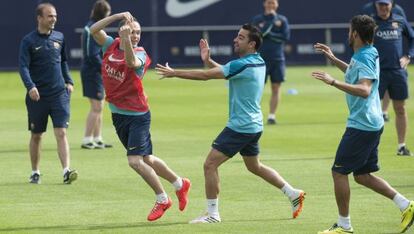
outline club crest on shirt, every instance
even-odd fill
[[[274,22],[274,25],[278,27],[280,27],[282,25],[282,21],[280,20],[278,20]]]
[[[399,23],[397,22],[392,22],[392,26],[394,30],[395,29],[399,28]]]
[[[262,22],[257,25],[261,28],[263,28],[265,24],[266,23]]]
[[[53,42],[53,45],[55,49],[59,49],[60,48],[60,44],[57,42]]]

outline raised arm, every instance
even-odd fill
[[[347,68],[348,68],[348,64],[341,60],[335,57],[329,46],[326,45],[321,43],[316,43],[314,46],[315,50],[324,54],[331,62],[343,72],[345,73]]]
[[[135,55],[132,43],[130,38],[131,36],[132,31],[133,31],[129,24],[125,24],[120,28],[119,33],[122,42],[124,46],[125,58],[126,63],[129,68],[133,68],[135,69],[140,67],[143,65],[142,61],[138,59]]]
[[[160,78],[170,78],[175,77],[183,79],[196,80],[201,80],[203,81],[211,79],[225,79],[225,77],[222,71],[220,66],[204,70],[181,70],[170,68],[167,62],[165,66],[164,66],[160,64],[157,64],[155,69],[156,69],[157,74],[161,75],[162,77]]]
[[[103,29],[114,22],[121,20],[127,20],[132,21],[133,17],[129,12],[122,12],[124,13],[120,13],[112,15],[101,20],[93,24],[90,28],[90,32],[93,37],[97,43],[101,46],[104,44],[107,36],[106,32]]]
[[[203,62],[208,68],[212,68],[222,66],[216,62],[211,58],[210,53],[209,45],[206,39],[200,39],[199,45],[201,58]]]

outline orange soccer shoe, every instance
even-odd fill
[[[169,200],[165,203],[160,203],[156,202],[153,208],[149,214],[147,218],[148,221],[154,221],[162,217],[166,210],[170,208],[172,204],[172,202],[170,198],[167,199]]]
[[[179,210],[182,211],[184,210],[188,202],[188,193],[190,189],[191,185],[191,184],[190,180],[186,178],[182,178],[182,180],[183,184],[181,189],[177,191],[176,192],[177,197],[179,202]]]

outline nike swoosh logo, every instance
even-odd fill
[[[170,17],[175,18],[180,18],[194,13],[205,8],[206,8],[211,5],[221,1],[222,0],[193,0],[189,2],[182,2],[179,0],[167,0],[166,5],[166,12]]]
[[[119,59],[113,58],[113,54],[111,54],[108,58],[109,61],[114,62],[123,62],[124,60],[123,59]]]
[[[128,150],[133,150],[137,148],[138,147],[129,147]]]
[[[36,51],[42,48],[42,46],[38,46],[40,47],[35,47],[35,51]]]
[[[344,166],[340,165],[334,164],[335,169],[336,168],[340,168]]]

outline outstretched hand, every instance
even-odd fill
[[[161,77],[160,79],[173,77],[175,76],[174,73],[175,71],[168,65],[168,61],[164,66],[160,64],[157,64],[155,69],[157,74],[160,75],[161,75]]]
[[[205,62],[209,60],[210,56],[210,50],[209,45],[206,39],[200,39],[199,45],[200,51],[200,55],[203,62]]]
[[[335,57],[330,47],[324,44],[320,43],[316,43],[314,46],[314,47],[316,51],[316,52],[320,52],[324,54],[328,59],[333,60],[335,59]]]
[[[310,75],[316,79],[320,80],[327,84],[332,85],[333,85],[335,79],[329,74],[325,72],[321,71],[315,71]]]

